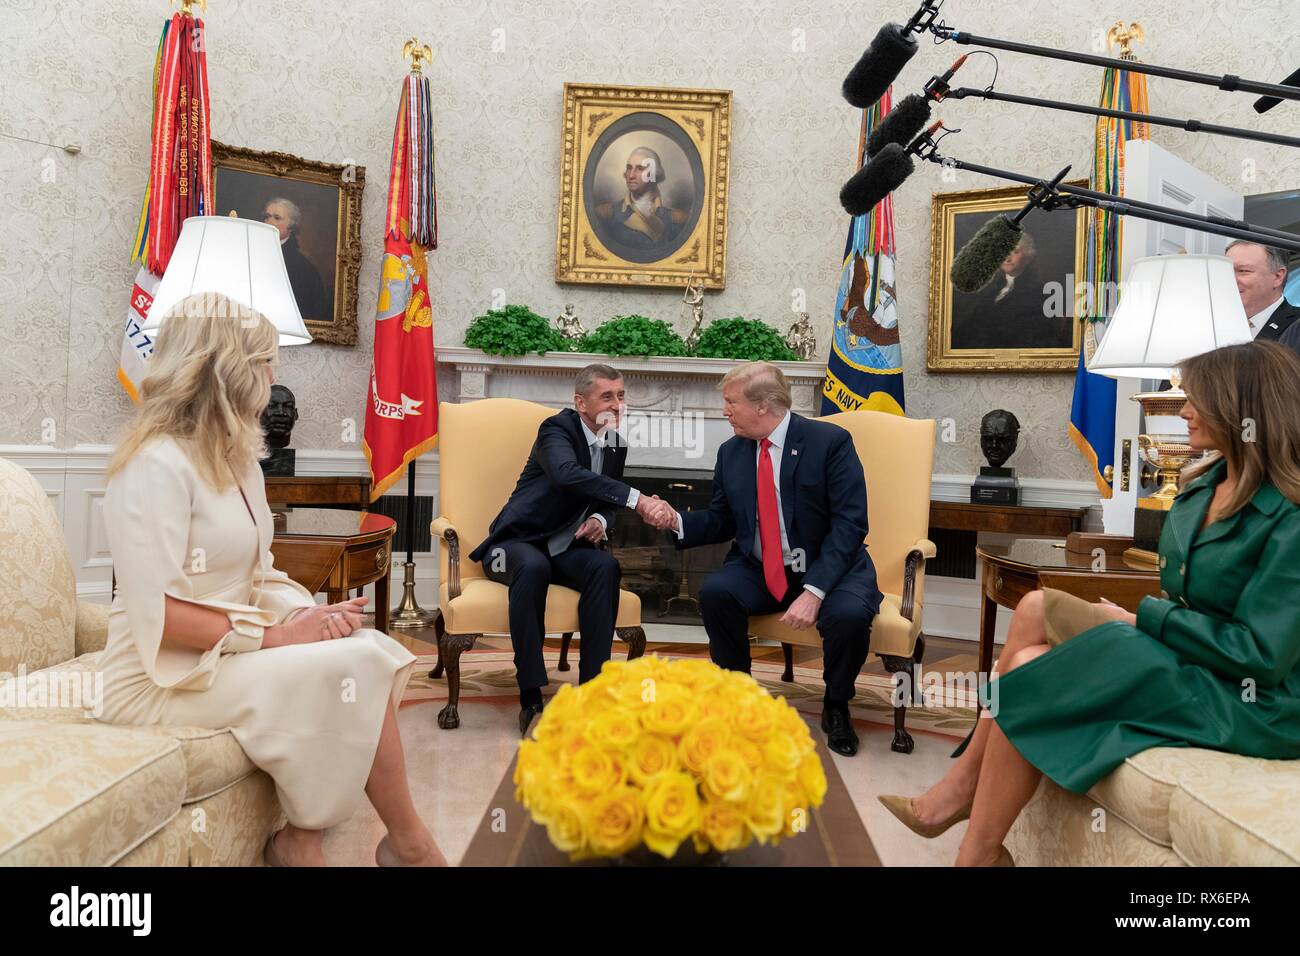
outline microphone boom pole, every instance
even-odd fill
[[[1100,116],[1124,119],[1183,129],[1189,132],[1201,132],[1252,140],[1293,147],[1300,147],[1300,138],[1272,133],[1206,123],[1193,119],[1187,120],[1129,111],[1119,110],[996,92],[996,91],[962,87],[949,90],[944,94],[943,99],[977,98]]]
[[[1209,217],[1191,213],[1182,213],[1148,203],[1125,199],[1083,188],[1061,184],[1056,189],[1077,201],[1072,206],[1090,206],[1141,219],[1189,228],[1229,238],[1275,246],[1300,253],[1300,236],[1219,217]],[[928,143],[912,144],[908,151],[924,161],[1021,183],[1034,187],[1042,187],[1043,179],[938,155],[932,140]],[[929,139],[928,133],[923,133],[918,139]]]
[[[943,40],[952,40],[960,44],[985,46],[1008,51],[1123,70],[1213,86],[1225,91],[1245,91],[1290,100],[1300,100],[1300,87],[1250,80],[1231,74],[1215,75],[1155,65],[1136,61],[1044,47],[970,34],[944,26],[932,26],[928,29]]]

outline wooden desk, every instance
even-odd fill
[[[325,591],[331,604],[342,601],[350,590],[375,582],[374,628],[387,632],[389,625],[389,588],[392,545],[397,523],[391,518],[374,513],[313,508],[296,508],[275,512],[275,533],[271,547],[275,566],[313,593]]]
[[[1041,587],[1056,588],[1094,603],[1104,597],[1134,613],[1145,595],[1160,595],[1159,571],[1133,567],[1117,554],[1100,552],[1096,555],[1066,551],[1063,543],[1047,539],[1018,539],[1006,545],[978,544],[975,553],[983,563],[979,658],[979,679],[986,680],[991,670],[997,605],[1014,609],[1024,595]]]
[[[265,476],[266,499],[272,507],[279,505],[311,507],[326,506],[348,506],[361,510],[369,509],[371,483],[369,475],[356,476]]]
[[[828,787],[822,806],[812,811],[809,830],[776,846],[754,844],[739,853],[727,855],[722,865],[739,867],[762,866],[812,866],[859,867],[882,865],[852,800],[820,733],[812,733],[825,771]],[[544,828],[535,824],[514,796],[515,759],[511,761],[459,865],[464,866],[610,866],[612,860],[594,859],[573,863],[551,844]],[[659,857],[650,857],[656,863],[668,864]],[[499,810],[504,810],[504,820],[500,819]]]

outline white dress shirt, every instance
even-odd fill
[[[1253,338],[1257,337],[1273,314],[1285,301],[1284,296],[1279,296],[1275,301],[1254,315],[1248,317],[1248,320]]]
[[[606,447],[602,439],[592,432],[583,419],[579,416],[585,439],[591,455],[591,470],[598,474],[602,473],[604,451]],[[634,509],[639,501],[640,494],[638,489],[632,488],[625,506]],[[607,532],[607,525],[604,517],[598,512],[593,512],[592,516],[602,525],[602,532]]]
[[[1016,276],[1007,274],[1005,283],[994,298],[995,303],[1002,301],[1012,290],[1016,280]]]
[[[772,446],[769,450],[776,496],[777,513],[780,519],[779,526],[783,564],[788,567],[795,561],[791,549],[781,501],[781,483],[780,474],[782,457],[786,449],[786,439],[792,414],[788,409],[785,416],[767,437]],[[758,531],[757,508],[757,494],[756,497],[755,526],[756,531],[753,552],[754,557],[761,563],[762,559],[761,535]],[[825,592],[818,588],[805,584],[804,589],[809,591],[820,599],[825,599]],[[762,449],[760,440],[757,444],[755,456],[755,475],[761,458]],[[678,512],[677,531],[680,540],[683,536],[681,516]]]

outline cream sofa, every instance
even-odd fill
[[[1201,749],[1161,747],[1144,751],[1130,758],[1085,794],[1074,794],[1044,779],[1005,841],[1018,865],[1155,866],[1292,866],[1300,864],[1300,761],[1263,760]]]
[[[272,780],[249,761],[229,731],[187,727],[128,728],[101,724],[86,714],[94,702],[96,664],[106,639],[108,607],[77,601],[74,573],[64,548],[61,526],[45,492],[23,468],[0,458],[0,611],[0,865],[251,865],[260,863],[263,843],[283,819]]]

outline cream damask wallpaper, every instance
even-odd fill
[[[838,94],[842,78],[883,21],[904,21],[915,8],[903,0],[866,4],[841,0],[598,0],[410,0],[212,0],[206,15],[214,137],[226,143],[366,166],[359,346],[285,349],[278,377],[297,393],[303,416],[294,435],[298,448],[347,449],[342,421],[360,420],[369,364],[386,166],[407,38],[415,34],[432,46],[441,243],[430,262],[440,344],[461,344],[468,321],[495,302],[524,302],[551,317],[570,301],[589,327],[612,315],[637,311],[687,327],[678,294],[556,285],[553,280],[562,84],[566,81],[723,88],[735,91],[727,289],[707,300],[709,317],[747,314],[785,329],[801,294],[825,344],[847,224],[836,195],[851,170],[860,117]],[[146,173],[152,62],[166,4],[161,0],[0,0],[0,47],[4,52],[0,121],[0,443],[107,443],[130,412],[114,373],[134,267],[127,261]],[[976,437],[979,417],[991,407],[1009,407],[1025,426],[1014,464],[1022,476],[1085,481],[1086,469],[1064,433],[1073,381],[1071,375],[929,375],[925,371],[930,196],[934,192],[1001,185],[1000,181],[925,166],[897,191],[898,273],[909,415],[955,419],[958,441],[938,446],[937,472],[972,473],[981,462]],[[1115,18],[1137,19],[1149,36],[1139,55],[1151,62],[1277,81],[1295,67],[1292,29],[1279,29],[1295,8],[1282,0],[1132,0],[1121,4],[1064,6],[1047,0],[948,0],[943,18],[967,32],[1085,51]],[[1046,175],[1071,162],[1077,174],[1090,169],[1091,121],[1084,116],[968,100],[945,104],[937,113],[965,132],[946,141],[945,151],[968,161]],[[1156,128],[1156,141],[1245,193],[1272,192],[1300,182],[1300,157],[1282,148]],[[1249,96],[1152,78],[1152,113],[1281,130],[1291,103],[1259,118]],[[1099,69],[1001,53],[998,90],[1095,103]],[[910,93],[968,48],[926,40],[895,89]],[[959,76],[961,85],[985,85],[992,61],[976,56]]]

